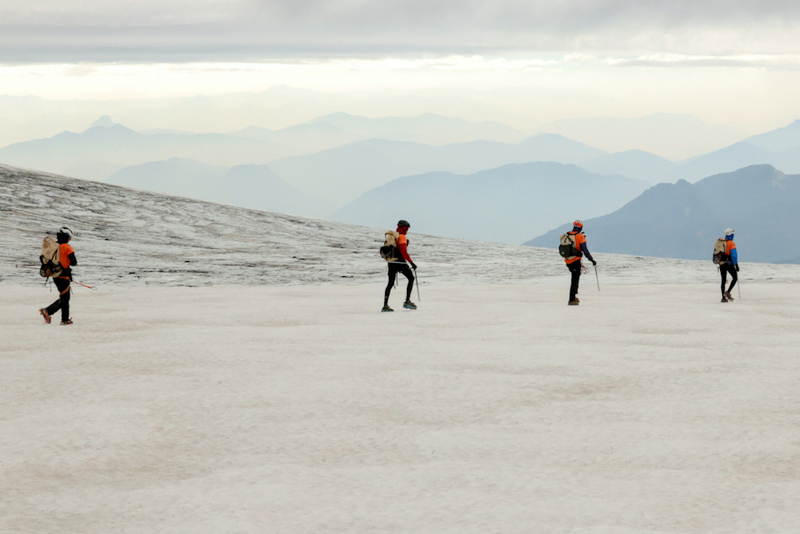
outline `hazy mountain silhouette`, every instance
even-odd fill
[[[110,127],[115,124],[113,120],[108,115],[104,115],[98,119],[93,123],[92,123],[91,127],[101,126],[102,127]]]
[[[201,134],[163,130],[135,131],[113,122],[109,116],[102,116],[88,129],[80,133],[64,132],[48,138],[13,144],[0,149],[0,163],[93,179],[104,179],[117,168],[174,158],[193,159],[207,164],[227,167],[240,164],[266,164],[291,185],[309,195],[322,198],[336,206],[341,206],[369,190],[399,177],[438,171],[467,174],[508,164],[542,161],[576,164],[595,174],[624,176],[654,183],[684,179],[693,182],[705,177],[756,164],[769,164],[788,173],[800,173],[800,120],[771,132],[754,136],[719,150],[676,163],[640,150],[628,150],[611,154],[556,134],[540,134],[518,143],[478,140],[437,145],[397,140],[406,138],[432,140],[480,137],[515,138],[522,134],[511,128],[492,122],[477,123],[430,114],[413,117],[388,117],[373,119],[335,112],[295,126],[274,131],[253,127],[228,134],[211,133]],[[691,116],[650,116],[642,124],[658,125],[663,121],[695,124],[696,119]],[[210,99],[182,99],[179,103],[192,109]],[[384,138],[353,141],[363,136],[380,136]]]
[[[172,195],[212,201],[219,191],[221,178],[227,171],[226,167],[209,165],[195,160],[182,158],[171,158],[167,160],[149,162],[142,164],[123,168],[114,173],[105,180],[106,183]]]
[[[521,141],[525,136],[518,131],[498,123],[477,123],[430,114],[407,118],[392,117],[372,119],[341,113],[335,113],[301,124],[275,131],[253,126],[227,134],[215,133],[197,133],[164,129],[154,129],[138,132],[116,123],[107,115],[96,120],[90,128],[80,133],[64,132],[48,138],[16,143],[0,149],[0,161],[12,165],[68,174],[70,170],[79,169],[85,174],[71,173],[80,177],[98,178],[97,171],[85,173],[84,169],[101,164],[127,166],[176,157],[196,160],[215,165],[232,165],[246,163],[267,163],[276,159],[312,153],[374,138],[441,144],[480,139]],[[194,109],[198,103],[194,98],[181,103]],[[200,98],[199,102],[206,102],[208,98]]]
[[[591,251],[662,257],[711,260],[713,244],[728,227],[735,228],[740,261],[800,263],[800,239],[794,231],[800,221],[800,175],[787,175],[769,165],[755,165],[732,172],[708,177],[694,184],[682,180],[674,184],[663,183],[649,189],[617,211],[601,217],[584,220]],[[524,243],[525,245],[557,248],[559,236],[571,228],[571,220],[583,216],[578,209],[564,220],[570,222]]]
[[[104,181],[108,183],[155,192],[233,205],[243,207],[297,215],[320,216],[330,210],[331,206],[301,193],[290,186],[265,165],[240,165],[229,168],[209,165],[193,160],[173,158],[168,160],[151,162],[122,169]]]
[[[756,146],[746,141],[742,141],[735,144],[713,152],[679,163],[668,175],[668,180],[672,181],[682,179],[691,182],[695,182],[703,178],[716,174],[731,172],[744,167],[752,165],[767,164],[773,165],[778,164],[778,157],[776,153]]]
[[[325,124],[359,136],[363,139],[380,139],[415,142],[426,144],[439,145],[480,140],[514,143],[519,143],[530,137],[517,130],[500,123],[488,121],[478,123],[434,114],[424,114],[413,117],[391,117],[369,118],[339,112],[330,114],[309,121],[303,125],[314,125]]]
[[[788,173],[800,173],[800,121],[796,120],[786,127],[750,137],[742,141],[713,152],[681,162],[664,177],[670,181],[684,179],[693,182],[710,175],[729,172],[751,165],[769,164]]]
[[[125,167],[121,165],[99,161],[82,161],[63,170],[62,174],[66,176],[96,181],[103,181],[116,172]]]
[[[232,135],[271,142],[284,147],[294,155],[312,153],[365,139],[361,136],[341,129],[326,123],[318,123],[316,124],[305,124],[288,127],[280,130],[272,130],[265,128],[253,126],[230,133]]]
[[[395,117],[369,118],[343,113],[332,113],[301,124],[277,130],[272,130],[253,126],[231,133],[238,136],[268,141],[278,144],[294,151],[297,155],[314,153],[359,141],[377,139],[439,145],[478,140],[519,143],[527,137],[523,133],[502,124],[491,122],[478,123],[430,114],[421,115],[416,117]]]
[[[628,150],[598,157],[583,163],[581,167],[593,173],[604,175],[619,175],[646,181],[650,183],[659,183],[665,180],[670,172],[674,170],[677,164],[671,161],[651,153],[638,150]]]
[[[653,183],[683,181],[695,182],[711,175],[730,172],[752,165],[769,164],[788,173],[800,173],[800,119],[785,127],[750,137],[729,146],[695,157],[677,162],[672,162],[650,153],[634,150],[604,155],[581,164],[584,169],[600,174],[617,174],[633,178],[643,179]]]
[[[734,142],[740,141],[746,135],[730,128],[710,125],[689,114],[658,113],[636,118],[606,117],[598,117],[563,119],[544,125],[540,130],[555,133],[613,152],[635,149],[656,153],[669,158],[682,159],[718,149]]]
[[[533,228],[544,230],[575,212],[599,214],[615,209],[636,196],[647,187],[647,183],[622,177],[610,177],[594,175],[576,166],[549,162],[513,164],[465,176],[442,172],[403,177],[370,191],[330,216],[332,220],[370,226],[389,227],[402,217],[411,221],[415,232],[507,243],[521,243]]]
[[[760,148],[776,152],[780,152],[789,149],[800,147],[800,120],[796,120],[785,127],[761,134],[749,137],[745,141]]]
[[[231,167],[222,178],[223,196],[225,203],[238,206],[274,212],[315,217],[320,217],[329,212],[332,205],[316,198],[304,194],[291,186],[275,173],[266,165],[245,164]]]
[[[13,144],[0,149],[0,162],[21,167],[34,168],[51,172],[61,173],[74,166],[86,161],[101,162],[119,165],[132,165],[175,157],[194,159],[217,165],[231,165],[243,162],[262,163],[286,154],[287,150],[271,142],[223,134],[142,134],[118,124],[107,126],[94,126],[81,133],[64,132],[49,138]]]
[[[552,161],[562,163],[580,163],[600,156],[605,152],[554,134],[540,134],[518,144],[478,141],[438,146],[387,140],[372,140],[354,143],[319,153],[282,159],[271,163],[270,167],[291,184],[309,194],[317,194],[342,204],[375,187],[385,184],[398,177],[437,171],[467,174],[512,163],[525,163],[537,161]]]

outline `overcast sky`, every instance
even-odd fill
[[[53,98],[129,98],[264,90],[278,84],[321,90],[406,89],[419,92],[431,87],[469,87],[473,89],[496,89],[502,87],[533,87],[569,91],[591,91],[597,98],[596,114],[642,114],[648,112],[682,112],[698,114],[705,120],[735,126],[777,124],[797,117],[800,111],[796,96],[800,90],[800,0],[135,0],[0,0],[0,94],[30,94]],[[583,115],[590,100],[584,99],[578,107]],[[601,107],[613,99],[620,105]]]
[[[697,56],[773,55],[800,54],[800,1],[785,0],[316,0],[0,0],[0,52],[3,62],[102,61],[155,61],[216,60],[235,61],[263,59],[370,56],[377,57],[416,54],[484,54],[569,52],[635,55],[666,53]]]

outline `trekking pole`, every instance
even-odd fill
[[[416,271],[416,269],[414,269],[415,280],[417,289],[418,297],[418,301],[421,302],[420,292],[419,287],[419,282],[418,275]]]
[[[597,270],[596,265],[594,265],[594,271],[595,269],[597,283],[598,291],[600,291],[599,278],[599,276]]]
[[[73,280],[72,283],[74,283],[87,288],[91,290],[97,290],[97,288],[92,286],[87,285]]]

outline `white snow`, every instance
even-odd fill
[[[735,533],[800,531],[800,329],[800,284],[745,281],[740,301],[719,304],[716,284],[592,286],[593,278],[584,278],[581,307],[566,307],[567,269],[558,283],[502,285],[423,285],[419,310],[380,314],[382,285],[224,286],[193,288],[107,287],[95,292],[76,288],[73,300],[73,327],[44,326],[35,311],[56,295],[37,288],[0,283],[3,385],[0,389],[0,533],[57,532],[304,532]]]
[[[75,279],[91,285],[196,286],[230,284],[264,285],[385,283],[385,263],[377,253],[388,228],[371,228],[240,208],[0,166],[0,211],[3,226],[0,236],[0,280],[21,285],[40,285],[38,256],[45,232],[53,233],[63,225],[71,227],[77,234],[72,243],[80,264],[75,269]],[[556,250],[428,236],[415,233],[412,220],[409,251],[418,265],[423,287],[426,283],[463,285],[552,283],[561,284],[568,273]],[[719,282],[711,261],[678,260],[594,253],[605,284]],[[752,280],[800,280],[800,265],[743,264],[742,277]],[[588,245],[592,249],[591,232],[588,228]],[[746,262],[746,249],[739,256]]]
[[[601,291],[592,272],[582,279],[580,307],[566,307],[569,273],[555,251],[410,234],[410,250],[422,280],[420,308],[413,312],[400,309],[402,288],[393,293],[394,314],[380,314],[386,267],[377,252],[384,231],[194,201],[0,167],[0,521],[0,533],[117,533],[410,532],[441,533],[800,533],[800,265],[741,264],[742,299],[720,305],[718,275],[710,262],[596,254]],[[44,325],[37,311],[57,297],[42,286],[35,264],[42,237],[65,223],[75,229],[76,279],[100,287],[94,292],[76,286],[72,303],[73,326]]]

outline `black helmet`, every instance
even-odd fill
[[[56,239],[58,243],[62,244],[66,243],[73,237],[74,233],[72,230],[65,226],[65,227],[60,228],[56,235]]]
[[[409,227],[410,229],[410,224],[405,220],[399,220],[397,224],[398,227]]]

